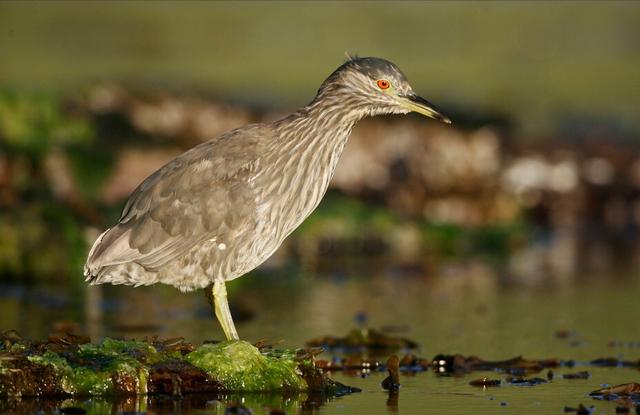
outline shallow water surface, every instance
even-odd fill
[[[256,394],[120,400],[102,399],[67,401],[65,405],[79,405],[95,413],[130,411],[161,413],[224,413],[228,401],[242,402],[256,413],[267,413],[280,407],[287,413],[356,414],[373,413],[526,414],[562,413],[565,406],[595,405],[595,413],[614,414],[617,403],[593,400],[587,394],[601,386],[640,381],[639,369],[616,367],[596,367],[587,363],[595,358],[610,357],[632,361],[640,360],[640,334],[638,330],[640,279],[637,274],[574,277],[535,285],[508,283],[489,267],[464,267],[433,276],[410,276],[387,272],[358,275],[296,275],[284,277],[266,274],[248,276],[229,284],[229,293],[241,336],[251,341],[264,340],[278,346],[299,347],[312,338],[327,334],[342,335],[361,324],[413,339],[419,343],[418,356],[430,359],[439,354],[475,355],[488,360],[502,360],[520,355],[528,359],[556,358],[575,361],[577,366],[552,369],[556,375],[586,370],[592,375],[587,379],[554,379],[548,383],[535,386],[503,386],[484,389],[468,385],[471,380],[486,377],[504,380],[508,375],[494,372],[476,372],[460,376],[440,376],[433,372],[400,375],[401,387],[397,395],[387,393],[379,386],[387,372],[356,374],[332,373],[333,379],[360,388],[362,392],[328,400],[304,394],[289,396]],[[82,288],[5,286],[0,297],[0,330],[16,329],[27,337],[42,338],[56,328],[75,327],[87,331],[94,339],[103,336],[143,337],[149,335],[164,337],[182,336],[195,343],[209,339],[221,339],[221,331],[212,319],[202,293],[182,294],[167,287],[94,287],[86,289]],[[54,411],[61,402],[32,402],[28,407]],[[391,352],[376,357],[384,362]],[[547,377],[547,370],[531,376]],[[334,357],[330,352],[322,358]]]

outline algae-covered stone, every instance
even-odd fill
[[[263,346],[259,349],[244,340],[204,345],[199,347],[174,339],[167,340],[129,341],[106,339],[98,344],[90,344],[88,339],[52,336],[45,342],[37,342],[8,336],[0,332],[0,344],[4,345],[0,353],[0,397],[53,396],[86,396],[163,394],[177,396],[187,393],[208,392],[284,392],[284,396],[294,392],[317,393],[323,396],[335,396],[356,391],[332,381],[314,363],[315,350],[306,349],[292,350],[273,349]]]
[[[137,359],[147,359],[147,354],[155,358],[155,349],[146,343],[106,339],[100,344],[96,345],[88,344],[79,346],[77,354],[68,360],[54,352],[48,351],[41,355],[29,356],[30,361],[37,364],[53,366],[60,377],[62,391],[74,395],[139,394],[143,394],[147,392],[148,369]]]
[[[229,341],[216,344],[205,344],[186,356],[186,360],[195,366],[204,370],[213,378],[223,385],[225,390],[234,391],[269,391],[282,390],[299,391],[307,389],[307,385],[297,368],[298,364],[291,356],[276,357],[263,355],[257,348],[245,341]]]

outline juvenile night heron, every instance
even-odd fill
[[[325,193],[352,128],[361,118],[382,114],[404,114],[414,111],[444,122],[450,122],[427,101],[417,96],[398,67],[383,58],[350,58],[323,82],[311,103],[286,117],[271,123],[253,124],[231,131],[191,149],[169,162],[141,183],[127,201],[118,223],[100,235],[91,249],[84,270],[87,281],[93,284],[111,283],[137,286],[164,283],[185,291],[206,287],[207,297],[228,339],[239,339],[227,303],[225,282],[239,277],[255,268],[273,254],[283,241],[316,207]]]

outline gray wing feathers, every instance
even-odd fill
[[[103,267],[134,261],[149,270],[154,270],[175,259],[200,242],[241,226],[241,221],[246,220],[255,198],[250,183],[258,158],[259,151],[257,138],[271,132],[263,125],[253,125],[226,134],[216,139],[195,147],[168,163],[141,183],[126,203],[118,224],[104,232],[94,243],[85,266],[85,275],[90,279],[98,275]]]

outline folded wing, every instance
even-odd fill
[[[148,270],[155,270],[184,254],[198,243],[238,229],[254,226],[255,192],[251,183],[259,162],[260,144],[269,131],[267,126],[256,124],[232,131],[216,139],[195,147],[168,163],[141,183],[131,195],[124,208],[118,224],[104,232],[92,246],[85,268],[85,275],[90,279],[98,275],[101,268],[134,261]]]

